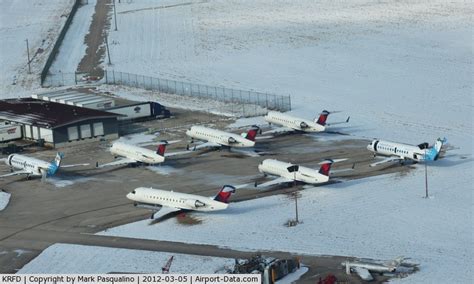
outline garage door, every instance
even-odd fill
[[[25,128],[25,137],[28,138],[32,138],[31,127],[30,125],[26,125],[24,126]]]
[[[71,126],[73,127],[68,127],[68,139],[69,141],[78,140],[79,138],[77,126]]]
[[[39,133],[39,128],[37,127],[32,126],[34,127],[32,127],[33,137],[34,139],[38,139],[40,138]]]
[[[94,136],[103,136],[104,134],[103,123],[101,122],[97,122],[99,123],[94,123],[93,126],[93,130]]]
[[[92,136],[91,131],[91,129],[90,124],[83,124],[85,125],[81,125],[80,128],[81,134],[81,138],[90,138]]]
[[[53,142],[53,134],[51,129],[40,128],[40,135],[42,139],[47,142]]]

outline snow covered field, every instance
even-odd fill
[[[137,250],[111,248],[92,246],[62,244],[55,244],[43,251],[40,256],[36,258],[21,269],[19,273],[27,274],[34,273],[62,274],[67,273],[75,273],[96,274],[116,272],[131,273],[161,273],[161,267],[164,266],[170,257],[174,256],[170,271],[171,273],[213,273],[225,266],[231,266],[235,263],[233,259],[167,253],[163,252],[153,252]]]
[[[374,137],[415,144],[426,141],[433,143],[437,137],[446,137],[452,147],[445,158],[429,165],[430,199],[424,199],[424,172],[421,164],[407,175],[391,175],[305,189],[300,200],[302,225],[292,228],[282,226],[293,214],[293,203],[285,196],[277,196],[230,205],[229,210],[213,214],[195,214],[204,221],[196,226],[182,226],[172,220],[153,226],[143,221],[108,230],[105,234],[221,245],[247,250],[272,249],[311,254],[334,254],[383,259],[404,255],[421,263],[420,272],[400,282],[407,283],[469,283],[473,278],[473,194],[473,130],[472,3],[465,1],[304,1],[263,0],[226,1],[146,0],[117,2],[118,31],[111,30],[109,41],[115,70],[233,88],[292,95],[293,113],[311,118],[323,109],[340,110],[352,117],[350,126],[344,130],[356,137]],[[10,0],[0,2],[2,52],[0,56],[2,96],[18,96],[35,84],[26,73],[24,39],[29,38],[31,51],[51,46],[51,36],[59,31],[60,15],[70,7],[71,1],[30,1]],[[126,269],[105,261],[121,251],[94,248],[83,264],[77,261],[84,248],[74,249],[59,245],[46,250],[46,260],[35,260],[21,272],[37,272],[30,265],[49,267],[54,273],[54,262],[63,272],[83,272],[69,265],[81,265],[95,273]],[[11,86],[12,76],[16,74],[21,86]],[[40,61],[33,61],[34,71],[42,68]],[[36,60],[45,60],[44,52]],[[133,263],[142,263],[138,256]],[[188,259],[189,265],[199,262]]]
[[[39,88],[39,75],[59,33],[73,4],[73,0],[0,0],[0,36],[1,40],[0,49],[0,64],[1,68],[0,81],[1,98],[25,96],[31,96],[30,91]],[[32,74],[28,74],[26,40],[28,39],[30,54],[30,58],[32,58],[31,68]],[[16,85],[12,85],[15,77],[16,79]]]
[[[116,70],[229,87],[292,95],[293,113],[311,118],[323,109],[342,110],[352,117],[350,127],[345,130],[356,137],[375,137],[414,144],[426,141],[433,143],[437,137],[447,137],[451,147],[446,157],[429,165],[430,199],[424,199],[424,172],[421,164],[407,176],[393,175],[366,179],[304,190],[301,202],[304,224],[290,229],[282,225],[292,214],[292,204],[284,195],[236,204],[225,212],[199,216],[204,221],[200,226],[184,227],[171,220],[157,226],[150,226],[144,221],[109,230],[107,234],[191,242],[228,245],[240,249],[274,249],[313,254],[338,254],[381,259],[404,255],[421,263],[421,271],[402,281],[408,283],[447,283],[456,275],[456,282],[465,283],[473,279],[473,164],[472,35],[472,5],[467,2],[425,1],[223,1],[201,2],[167,8],[163,6],[186,1],[135,1],[118,5],[119,32],[110,31],[115,44],[110,48]]]
[[[0,191],[0,211],[4,210],[8,204],[10,199],[10,194],[6,192]]]

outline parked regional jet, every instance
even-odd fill
[[[311,184],[315,184],[324,183],[329,181],[329,173],[333,160],[328,159],[320,163],[321,165],[320,169],[318,170],[272,159],[265,159],[258,167],[259,171],[265,175],[279,176],[277,179],[258,185],[255,182],[255,186],[260,188],[283,183],[288,183],[296,181]]]
[[[39,159],[18,154],[13,154],[9,155],[5,161],[6,164],[11,167],[12,172],[1,176],[0,177],[4,177],[18,175],[26,175],[27,179],[31,176],[41,176],[43,181],[46,177],[55,175],[60,167],[64,168],[71,167],[82,166],[86,166],[90,164],[61,165],[61,161],[64,156],[63,153],[58,152],[54,160],[50,162],[47,162]],[[15,171],[14,169],[20,169]]]
[[[384,163],[392,161],[401,161],[412,160],[416,162],[430,161],[437,160],[442,147],[445,142],[446,144],[446,138],[438,138],[434,145],[431,148],[427,142],[417,145],[417,146],[386,141],[380,140],[373,140],[367,147],[368,150],[374,152],[374,156],[378,154],[385,156],[389,156],[388,158],[378,162],[372,164],[369,166],[375,166]]]
[[[363,262],[355,261],[351,262],[347,261],[341,264],[346,267],[346,273],[349,274],[352,272],[356,272],[362,279],[368,281],[373,281],[373,276],[369,273],[372,272],[382,273],[387,272],[395,272],[397,268],[398,268],[405,258],[403,257],[397,257],[395,259],[383,264],[372,262]]]
[[[326,123],[327,118],[331,112],[323,110],[318,118],[313,121],[293,116],[283,113],[275,111],[270,111],[264,118],[267,122],[279,125],[283,126],[282,127],[265,132],[264,134],[268,133],[285,132],[301,131],[302,132],[321,132],[325,130],[327,126],[338,124],[347,123],[349,122],[350,116],[343,122]]]
[[[99,165],[97,161],[96,167],[101,168],[109,166],[113,166],[129,164],[138,163],[151,164],[151,165],[160,163],[164,162],[165,158],[165,152],[166,146],[169,142],[162,140],[158,146],[156,151],[141,147],[117,141],[112,144],[110,151],[115,157],[120,156],[124,158],[120,158],[115,161],[108,163]]]
[[[163,190],[150,188],[140,187],[127,194],[127,198],[134,201],[134,206],[153,210],[155,213],[164,207],[168,207],[171,209],[165,213],[182,210],[205,211],[215,211],[227,209],[230,196],[235,192],[235,187],[228,185],[224,185],[215,197],[207,197],[196,195]],[[150,217],[153,218],[154,214]]]
[[[261,129],[257,126],[252,126],[248,132],[241,135],[201,126],[193,126],[188,130],[186,132],[187,135],[192,138],[192,143],[196,139],[206,141],[206,142],[197,146],[192,149],[196,150],[201,148],[210,147],[220,147],[224,146],[229,147],[253,147],[255,144],[255,139],[257,132]]]

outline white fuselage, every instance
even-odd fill
[[[272,159],[266,159],[260,164],[259,164],[258,168],[261,173],[288,178],[286,179],[294,180],[310,184],[315,184],[327,182],[330,177],[320,174],[318,170],[312,169],[307,167],[299,166],[298,171],[293,172],[289,172],[288,168],[295,165],[292,164]]]
[[[185,132],[189,137],[214,143],[225,146],[236,147],[253,147],[255,144],[255,142],[245,138],[240,135],[219,130],[214,129],[200,126],[193,126]]]
[[[389,156],[398,156],[404,159],[408,159],[416,161],[424,161],[425,153],[425,149],[421,149],[417,146],[398,143],[380,140],[373,140],[367,147],[368,150],[380,155]],[[431,149],[426,149],[427,152]]]
[[[13,168],[27,171],[31,171],[31,175],[38,176],[42,175],[41,170],[45,171],[48,173],[52,171],[51,163],[45,161],[30,157],[22,155],[16,154],[12,154],[4,161],[7,165]]]
[[[110,147],[110,152],[114,155],[125,157],[134,160],[144,163],[149,164],[155,164],[164,162],[165,158],[154,151],[149,149],[132,145],[126,143],[118,142],[114,142],[111,148]]]
[[[369,271],[382,273],[383,272],[394,272],[396,269],[396,267],[391,267],[380,264],[373,263],[353,262],[347,262],[343,263],[344,266],[348,266],[352,268],[358,267],[366,269]]]
[[[325,126],[319,124],[313,121],[296,117],[279,112],[274,111],[270,111],[264,118],[267,122],[279,125],[290,128],[295,130],[307,132],[321,132],[325,130]]]
[[[188,194],[182,193],[151,188],[139,187],[127,195],[127,198],[137,203],[135,204],[166,206],[166,207],[177,208],[188,210],[203,211],[214,211],[226,209],[229,205],[226,203],[220,202],[208,197],[198,196],[200,195]]]

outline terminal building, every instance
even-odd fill
[[[29,140],[34,140],[54,147],[61,146],[65,146],[71,142],[96,139],[118,139],[119,123],[118,119],[124,116],[123,115],[95,109],[81,107],[49,101],[39,100],[31,98],[23,98],[21,99],[14,99],[0,100],[0,124],[5,131],[0,131],[0,135],[4,132],[7,139],[15,136],[17,140],[19,136],[18,131],[21,131],[21,138]]]

